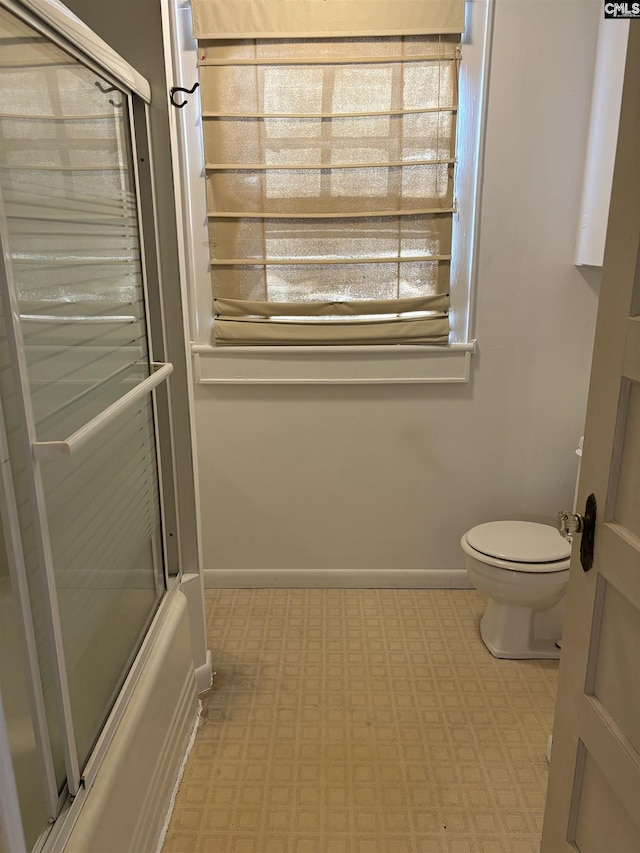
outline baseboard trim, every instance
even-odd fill
[[[457,569],[425,570],[373,570],[369,571],[355,570],[348,571],[340,570],[203,570],[205,588],[225,588],[232,589],[255,588],[356,588],[461,589],[472,588],[465,569]]]
[[[211,688],[213,683],[213,674],[212,655],[210,650],[206,650],[206,663],[200,667],[196,667],[195,672],[197,690],[198,694],[202,694]]]

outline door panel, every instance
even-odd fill
[[[160,523],[153,415],[149,399],[125,412],[76,454],[43,463],[42,474],[75,733],[80,764],[84,763],[113,703],[163,591]]]
[[[634,536],[640,538],[640,484],[638,476],[640,469],[640,383],[627,381],[623,387],[625,413],[620,419],[622,436],[619,442],[619,466],[617,474],[617,487],[614,495],[613,510],[613,520],[623,527]]]
[[[628,677],[638,663],[637,651],[640,647],[640,611],[610,583],[605,581],[603,585],[601,612],[601,622],[596,649],[592,659],[594,672],[593,685],[587,685],[587,690],[598,700],[636,752],[640,753],[640,679]]]
[[[19,391],[12,368],[10,348],[8,340],[7,319],[0,299],[0,391],[2,424],[0,428],[5,430],[10,467],[10,484],[6,491],[12,490],[15,498],[22,563],[13,570],[23,571],[27,597],[29,602],[31,629],[25,625],[25,632],[32,631],[37,660],[34,664],[42,693],[49,741],[47,748],[50,752],[55,777],[53,783],[58,793],[64,788],[66,772],[62,738],[62,727],[54,687],[54,677],[47,618],[48,606],[41,577],[37,544],[37,529],[30,502],[30,491],[31,467],[24,448],[21,419],[18,405]],[[18,591],[12,582],[12,598],[18,599]],[[8,502],[12,497],[5,493],[4,500]],[[30,796],[28,792],[20,792],[22,796]],[[55,809],[49,817],[55,816]]]
[[[633,315],[638,306],[640,227],[640,120],[640,21],[630,24],[626,72],[589,396],[578,506],[593,492],[598,502],[593,569],[585,573],[580,565],[578,540],[573,549],[546,808],[541,851],[545,853],[579,850],[585,853],[638,853],[640,849],[640,587],[640,323]]]
[[[47,708],[56,706],[62,723],[63,772],[72,795],[79,790],[81,771],[102,728],[164,591],[164,554],[154,398],[147,381],[154,371],[150,349],[144,260],[131,123],[133,96],[82,63],[51,38],[5,9],[0,9],[0,234],[6,267],[2,298],[10,333],[7,347],[16,397],[2,402],[15,416],[22,446],[16,455],[16,471],[24,469],[29,485],[20,496],[24,513],[32,515],[35,544],[27,570],[49,599],[33,609],[36,634],[47,651],[41,671]],[[43,462],[35,451],[44,442],[63,442],[85,430],[83,441],[60,446]],[[140,393],[125,410],[112,408],[136,388]],[[54,743],[57,771],[60,765],[59,737]]]
[[[128,116],[128,97],[5,10],[0,11],[0,41],[4,62],[0,92],[0,188],[4,202],[11,259],[38,441],[62,438],[82,425],[149,374],[145,303]]]
[[[29,669],[24,654],[24,647],[20,621],[20,604],[12,589],[8,557],[2,523],[0,526],[0,689],[13,765],[25,839],[29,850],[33,847],[38,837],[47,823],[48,807],[42,782],[43,771],[36,734],[32,723],[29,687],[27,680]]]
[[[638,848],[634,846],[636,837],[634,822],[619,801],[615,791],[609,784],[605,775],[581,742],[580,747],[584,752],[580,789],[577,805],[577,818],[575,830],[575,842],[578,850],[582,853],[604,853],[604,851],[631,852]]]

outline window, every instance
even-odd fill
[[[193,25],[198,38],[215,340],[219,344],[325,344],[444,343],[448,342],[459,52],[463,4],[457,0],[399,0],[383,4],[349,0],[273,0],[268,4],[235,0],[234,4],[195,0]]]

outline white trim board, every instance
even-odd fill
[[[244,589],[249,588],[325,588],[329,589],[354,588],[459,589],[470,589],[474,586],[470,583],[465,569],[446,569],[388,570],[384,569],[365,571],[359,570],[220,570],[204,569],[204,588]]]
[[[275,347],[218,347],[199,345],[192,345],[196,383],[204,385],[225,384],[332,384],[464,383],[469,381],[471,356],[476,350],[476,341],[465,344],[455,344],[448,346],[395,345],[391,346]]]

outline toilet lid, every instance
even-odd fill
[[[532,563],[545,563],[566,560],[571,554],[571,544],[561,536],[555,528],[549,525],[520,521],[498,521],[479,525],[471,529],[467,534],[467,541],[472,548],[488,556],[513,562]]]

